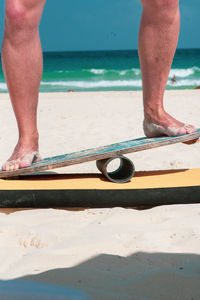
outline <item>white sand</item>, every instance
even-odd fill
[[[0,280],[6,280],[15,279],[29,281],[54,284],[75,289],[84,292],[96,300],[200,300],[200,228],[199,224],[200,216],[200,204],[182,205],[166,206],[140,211],[122,208],[85,210],[81,211],[69,211],[52,209],[19,211],[9,215],[0,213]],[[51,155],[61,154],[143,136],[142,125],[142,96],[140,92],[105,92],[101,93],[84,93],[40,94],[39,122],[41,153],[43,157]],[[193,168],[200,167],[199,150],[200,144],[189,146],[181,144],[165,147],[128,155],[134,162],[137,170],[184,168]],[[200,127],[200,90],[192,91],[170,91],[166,93],[166,109],[176,117]],[[8,95],[0,94],[1,117],[0,138],[0,150],[2,162],[7,158],[17,138],[16,125],[8,100]],[[56,170],[60,172],[97,172],[94,162]],[[60,299],[49,295],[48,299]],[[4,300],[1,294],[0,284],[0,299]],[[18,299],[13,296],[12,300]]]

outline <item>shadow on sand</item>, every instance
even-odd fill
[[[22,288],[31,282],[46,284],[58,285],[62,288],[67,287],[84,292],[95,300],[188,300],[200,300],[200,255],[190,254],[168,253],[148,253],[138,252],[126,257],[103,254],[92,258],[71,268],[55,269],[51,270],[35,275],[30,275],[22,277],[17,280],[22,283]],[[43,297],[42,300],[75,299],[89,299],[87,298],[73,298],[66,294],[65,298],[53,297],[48,298]],[[14,281],[5,281],[12,288]],[[32,299],[30,294],[28,300]],[[19,298],[11,298],[14,300]],[[40,299],[39,297],[33,299]],[[31,292],[34,294],[34,290]],[[8,297],[6,300],[10,300]]]

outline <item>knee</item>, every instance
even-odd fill
[[[28,12],[22,7],[18,6],[14,3],[7,6],[5,12],[5,29],[13,31],[18,31],[26,28],[29,22],[28,21]]]
[[[22,5],[19,5],[17,1],[11,1],[11,3],[6,6],[5,13],[5,32],[9,34],[9,33],[13,34],[14,32],[15,36],[17,33],[29,31],[33,30],[38,27],[38,23],[37,19],[34,15],[31,7],[27,7]]]
[[[164,20],[173,21],[179,11],[179,0],[141,0],[143,6],[143,10],[146,10],[147,14],[151,14],[153,16],[157,15],[158,16],[164,21]]]

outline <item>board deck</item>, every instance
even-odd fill
[[[99,160],[121,155],[133,152],[136,152],[173,144],[181,142],[184,142],[200,138],[200,129],[197,129],[194,133],[188,134],[172,137],[167,137],[149,138],[145,137],[122,142],[117,143],[101,147],[83,150],[81,151],[67,154],[56,156],[46,158],[36,163],[34,163],[29,167],[11,171],[4,171],[0,170],[0,178],[3,178],[34,173],[38,172],[72,165],[95,160]]]

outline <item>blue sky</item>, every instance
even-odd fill
[[[85,50],[123,49],[137,49],[137,42],[140,19],[142,8],[139,0],[57,0],[47,0],[40,28],[43,50],[46,51]],[[200,22],[199,11],[200,13],[200,5],[199,0],[180,0],[181,18],[181,30],[178,48],[200,48],[200,38],[199,34]],[[0,1],[0,39],[2,42],[3,28],[3,19],[4,1]]]

